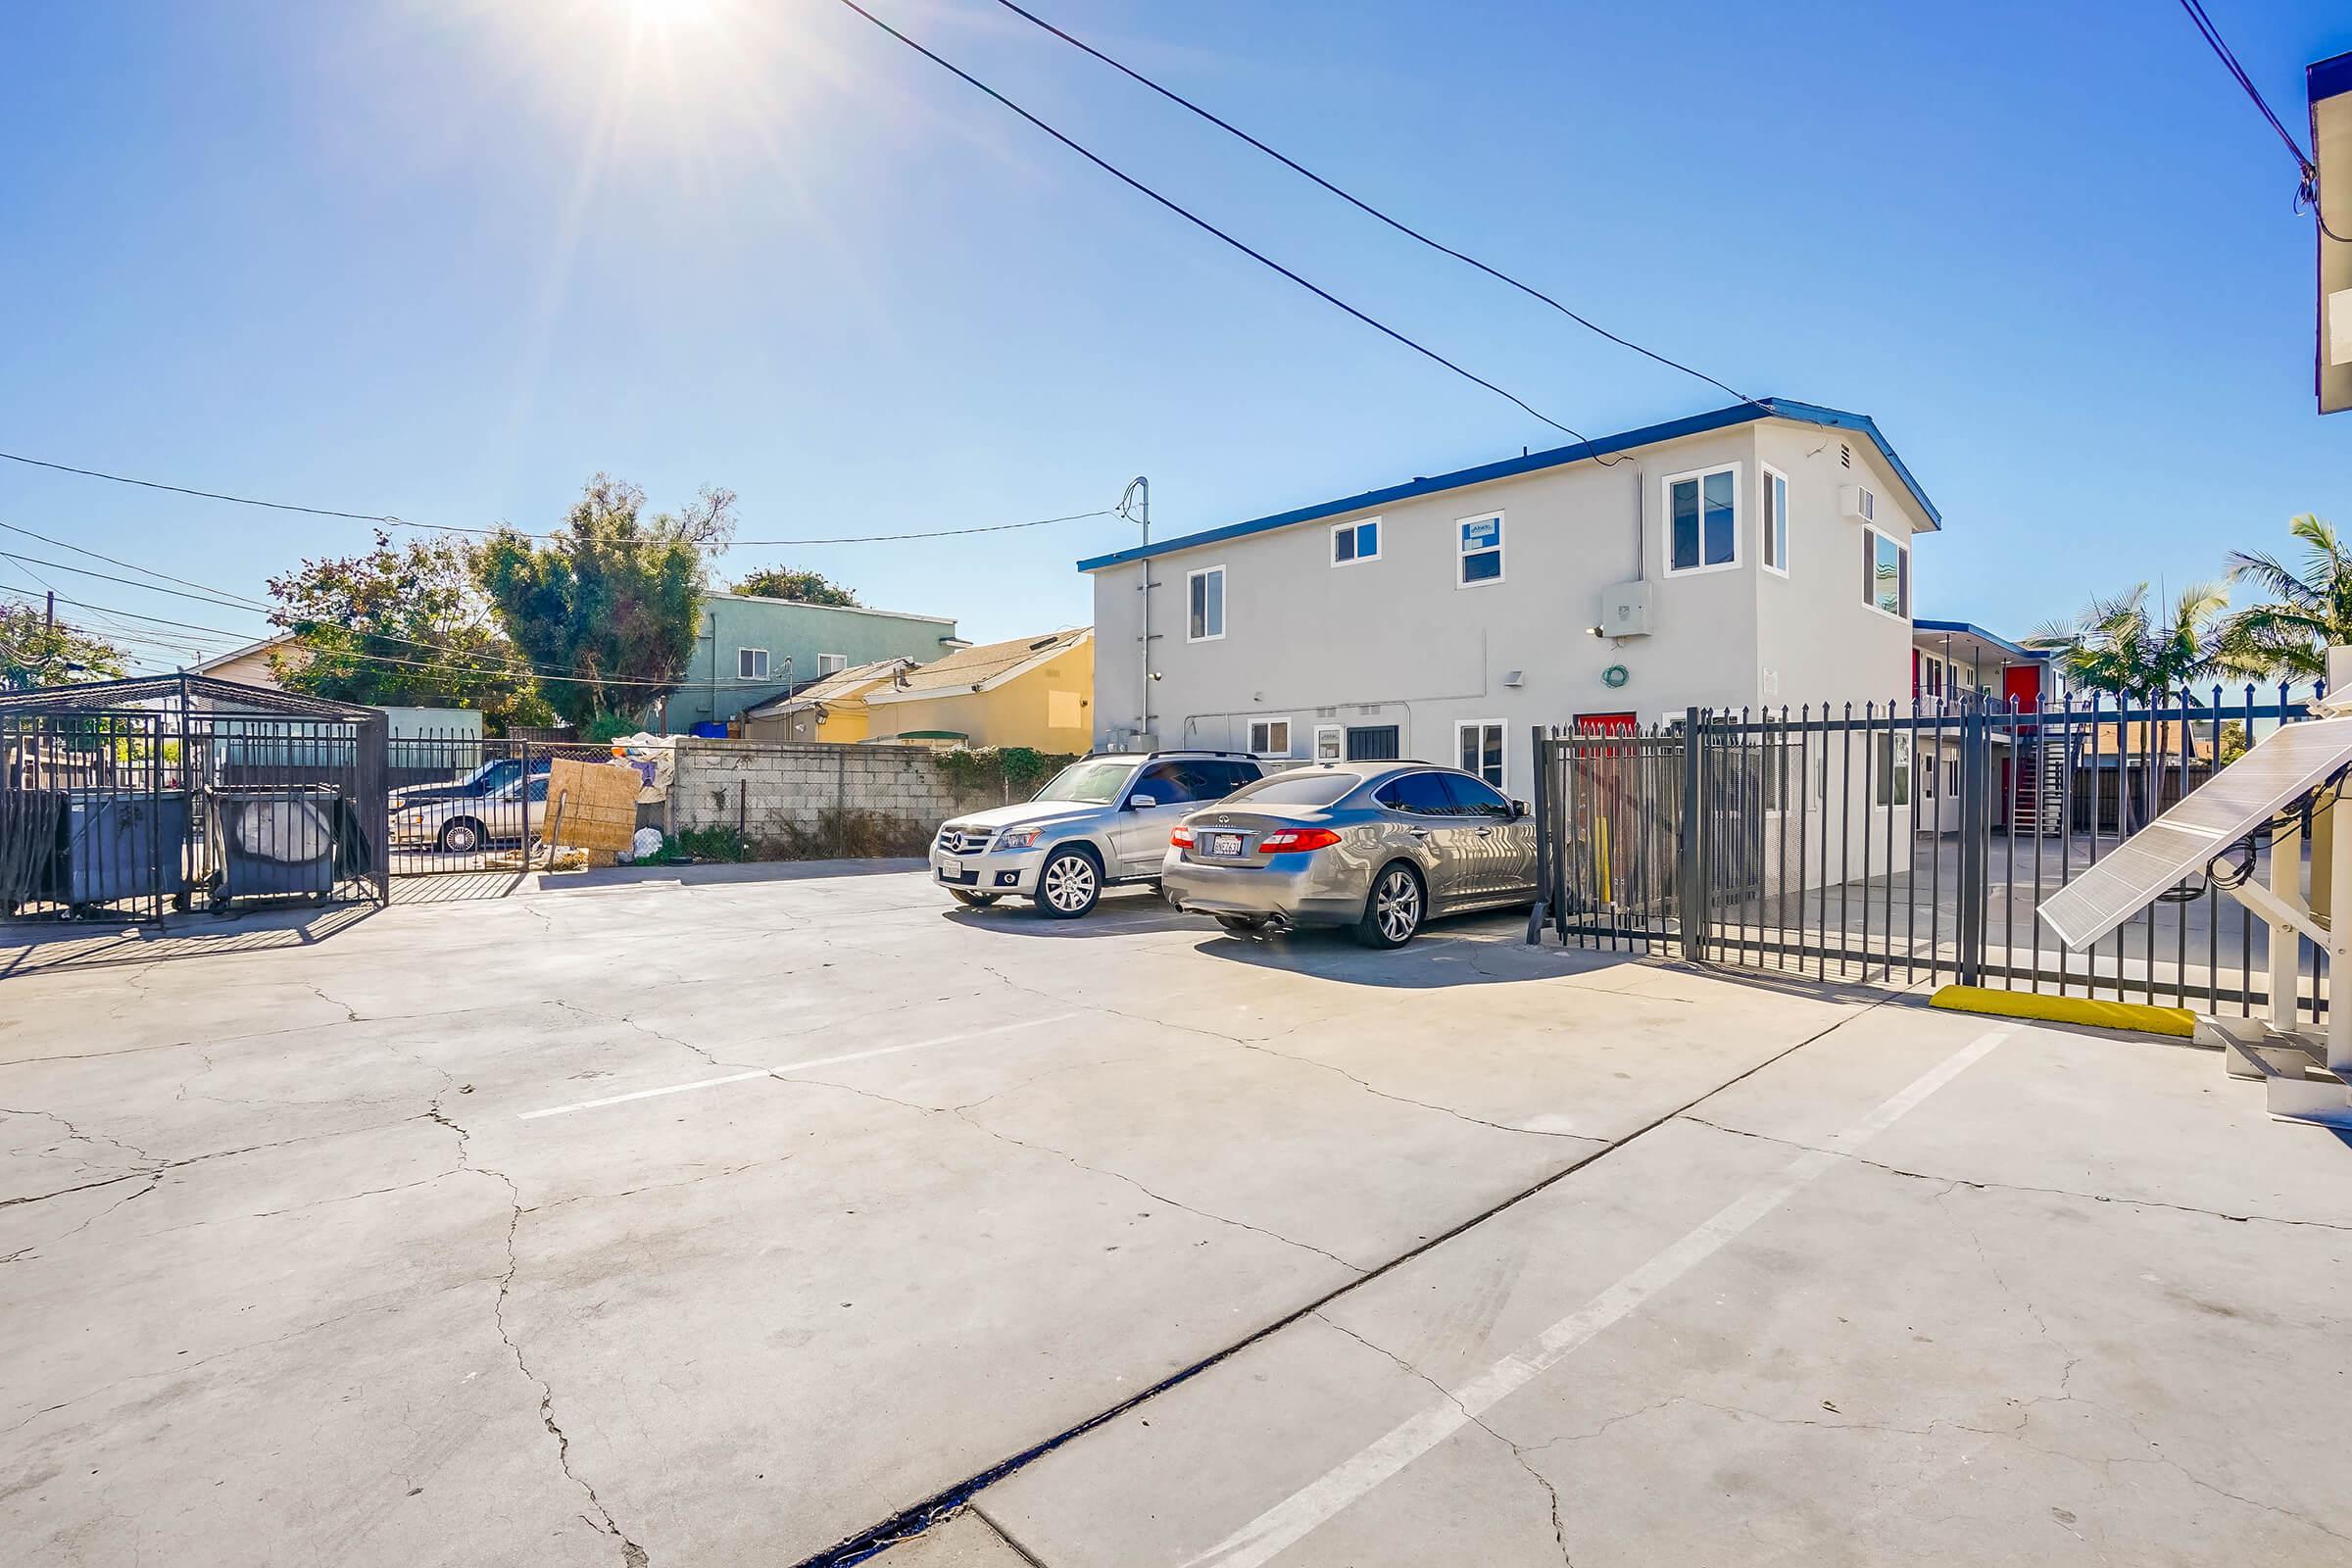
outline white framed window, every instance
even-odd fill
[[[770,651],[763,648],[738,648],[738,678],[748,680],[763,680],[768,678],[770,665]]]
[[[1500,582],[1504,576],[1503,514],[1495,513],[1457,519],[1457,588],[1466,588]]]
[[[1456,722],[1456,760],[1462,770],[1472,773],[1499,791],[1503,786],[1505,763],[1503,723],[1492,720],[1466,720]]]
[[[1344,726],[1339,724],[1317,724],[1314,733],[1314,759],[1318,761],[1338,762],[1345,760],[1345,739]]]
[[[1869,609],[1906,622],[1911,615],[1908,571],[1908,546],[1872,526],[1861,530],[1863,557],[1863,602]]]
[[[1291,719],[1285,716],[1250,720],[1249,728],[1250,743],[1248,748],[1253,755],[1288,758],[1291,754]]]
[[[1218,565],[1190,571],[1187,576],[1188,619],[1188,642],[1219,641],[1225,634],[1225,567]]]
[[[1740,476],[1740,465],[1734,465],[1667,476],[1662,482],[1663,512],[1666,518],[1666,574],[1670,576],[1734,569],[1740,564],[1738,494]]]
[[[848,667],[849,662],[847,655],[835,653],[820,653],[817,657],[817,671],[820,676],[840,672]]]
[[[1373,562],[1380,558],[1380,538],[1381,518],[1375,517],[1333,525],[1331,532],[1331,560],[1334,566]]]
[[[1762,468],[1763,516],[1761,530],[1761,563],[1764,568],[1784,576],[1788,574],[1788,480],[1786,475],[1769,466]]]

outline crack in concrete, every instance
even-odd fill
[[[601,1013],[567,999],[554,999],[554,1004],[591,1021],[623,1024],[646,1036],[687,1051],[710,1066],[727,1070],[761,1071],[758,1064],[720,1060],[707,1048],[652,1027],[629,1015]]]
[[[1989,1181],[1924,1172],[1870,1159],[1844,1151],[1831,1150],[1798,1141],[1726,1125],[1686,1111],[1678,1118],[1733,1135],[1816,1153],[1832,1153],[1840,1158],[1898,1176],[1982,1191],[2001,1191],[2063,1197],[2082,1200],[2178,1212],[2240,1223],[2256,1222],[2293,1227],[2352,1232],[2352,1223],[2298,1219],[2259,1213],[2237,1213],[2153,1200],[2143,1200],[2066,1189]]]
[[[442,1112],[437,1102],[426,1117],[448,1128],[458,1141],[459,1168],[491,1179],[504,1189],[510,1212],[505,1238],[507,1267],[499,1279],[493,1306],[494,1323],[499,1336],[512,1354],[519,1373],[539,1391],[537,1413],[547,1432],[556,1440],[559,1469],[584,1493],[596,1516],[579,1515],[591,1528],[612,1538],[620,1547],[623,1568],[647,1568],[650,1559],[644,1548],[623,1532],[592,1484],[572,1470],[568,1436],[555,1415],[552,1384],[532,1369],[522,1348],[509,1328],[505,1310],[520,1266],[516,1238],[524,1209],[518,1186],[507,1172],[470,1163],[470,1132]]]
[[[1318,1307],[1310,1315],[1394,1363],[1400,1369],[1428,1385],[1463,1415],[1466,1421],[1508,1448],[1519,1467],[1543,1488],[1548,1500],[1548,1512],[1554,1540],[1566,1568],[1575,1568],[1564,1527],[1561,1498],[1557,1487],[1529,1460],[1529,1453],[1550,1446],[1542,1445],[1533,1449],[1522,1446],[1472,1412],[1452,1391],[1405,1358],[1346,1326]]]

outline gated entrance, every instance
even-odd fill
[[[2310,714],[2281,690],[2265,702],[2249,686],[2239,699],[2180,697],[2148,708],[2105,699],[2027,706],[1948,702],[1712,713],[1693,710],[1662,726],[1539,728],[1537,807],[1547,922],[1558,940],[1576,946],[1673,952],[1687,958],[1830,979],[1956,982],[2245,1013],[2267,1004],[2273,985],[2293,985],[2299,1007],[2318,1017],[2322,955],[2306,939],[2274,969],[2268,928],[2218,890],[2272,871],[2273,855],[2296,857],[2284,873],[2300,876],[2310,804],[2217,851],[2205,872],[2088,954],[2070,954],[2034,914],[2038,903],[2227,764],[2217,753]]]
[[[474,732],[414,734],[388,742],[390,869],[396,875],[480,870],[511,862],[517,869],[531,843],[548,830],[548,784],[554,760],[563,759],[603,761],[612,755],[609,745],[523,739],[491,739]]]

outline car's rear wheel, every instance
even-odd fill
[[[984,908],[992,906],[997,902],[999,894],[976,892],[960,888],[950,887],[949,891],[957,902],[966,906],[976,908]]]
[[[1081,850],[1073,848],[1054,851],[1043,864],[1034,901],[1040,911],[1051,918],[1069,919],[1086,915],[1098,902],[1102,884],[1101,870],[1092,857]]]
[[[441,852],[451,854],[472,854],[482,846],[482,831],[480,825],[470,819],[461,818],[446,823],[437,835],[436,848]]]
[[[1355,928],[1356,939],[1366,947],[1385,950],[1399,948],[1412,939],[1423,921],[1426,906],[1425,890],[1417,873],[1406,862],[1397,861],[1381,869],[1367,898],[1364,913]]]
[[[1219,914],[1214,917],[1217,923],[1228,932],[1245,935],[1256,934],[1264,930],[1268,922],[1265,916]]]

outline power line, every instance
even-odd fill
[[[2183,9],[2215,54],[2276,132],[2295,160],[2300,173],[2308,184],[2316,172],[2312,161],[2265,99],[2215,25],[2200,0],[2180,0]]]
[[[481,536],[514,533],[533,539],[562,540],[562,533],[536,533],[508,526],[484,527],[411,521],[395,515],[315,507],[201,489],[67,465],[1,451],[1,460],[112,482],[252,507],[412,529]],[[873,535],[808,538],[737,539],[715,544],[700,544],[697,548],[717,551],[733,548],[794,547],[875,542],[895,542],[1009,531],[1114,515],[1116,508],[1103,509],[1010,523]],[[30,535],[55,545],[61,542],[38,535]]]
[[[855,0],[840,0],[841,4],[909,49],[925,57],[1141,194],[1348,315],[1447,369],[1508,401],[1533,417],[1590,446],[1591,437],[1540,412],[1528,402],[1351,305],[1239,239],[1102,158],[1000,92],[874,15]],[[1623,459],[1597,455],[1597,462],[1612,466]]]
[[[1529,283],[1435,238],[1326,178],[1238,125],[1029,11],[1012,0],[998,0],[999,4],[1047,32],[1111,68],[1278,162],[1319,187],[1409,238],[1495,279],[1551,308],[1592,332],[1661,365],[1702,380],[1745,404],[1766,407],[1760,400],[1742,393],[1714,376],[1608,329]]]
[[[337,651],[331,657],[368,663],[490,675],[507,675],[537,680],[626,689],[662,690],[753,688],[779,691],[792,682],[734,678],[697,679],[689,675],[662,680],[589,677],[540,671],[531,666],[503,663],[463,662],[447,658],[438,661],[409,660],[393,656]],[[244,635],[221,628],[154,616],[59,595],[58,603],[75,608],[123,615],[155,624],[235,638]],[[426,649],[438,646],[383,633],[361,631],[355,634]],[[0,589],[29,595],[34,591],[0,583]]]
[[[231,599],[242,599],[246,597],[199,582],[174,576],[1,520],[0,528],[63,549],[172,583]],[[258,608],[267,609],[254,601],[246,601]]]

